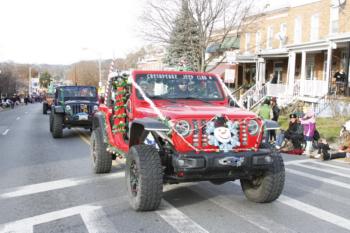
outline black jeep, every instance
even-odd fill
[[[70,129],[72,127],[80,127],[88,129],[92,129],[92,116],[94,112],[98,110],[98,102],[97,91],[95,87],[91,86],[61,86],[56,88],[55,97],[54,101],[51,108],[52,108],[50,116],[50,130],[54,138],[61,138],[63,135],[63,129],[66,128]]]

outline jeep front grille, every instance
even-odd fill
[[[208,141],[208,137],[206,129],[207,120],[202,119],[197,121],[195,120],[192,121],[193,129],[194,127],[193,134],[193,142],[194,146],[196,146],[196,142],[199,142],[199,147],[200,147],[204,148],[209,146]],[[233,121],[238,121],[239,125],[238,133],[238,137],[241,144],[241,145],[246,146],[248,143],[248,138],[247,125],[245,120],[237,120],[239,119]],[[199,131],[196,125],[198,124],[199,126]]]
[[[202,147],[207,147],[208,145],[208,137],[206,131],[206,125],[207,121],[205,120],[201,120],[201,128],[202,126],[201,133],[201,141]]]
[[[93,105],[85,104],[72,104],[70,105],[72,109],[73,115],[84,112],[88,114],[91,114],[93,111]]]

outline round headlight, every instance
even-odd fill
[[[71,106],[70,105],[66,105],[65,110],[69,112],[70,110],[71,112]]]
[[[255,120],[250,120],[248,124],[248,131],[250,135],[256,135],[258,133],[259,129],[259,125],[257,121]]]
[[[98,105],[94,105],[93,110],[96,111],[98,110]]]
[[[182,136],[184,137],[189,135],[190,131],[190,125],[187,121],[183,120],[179,121],[178,121],[175,126],[176,131]]]

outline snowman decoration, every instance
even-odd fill
[[[239,126],[238,122],[234,122],[227,120],[223,126],[215,127],[215,122],[213,121],[208,122],[206,126],[206,130],[208,135],[208,144],[210,145],[220,147],[218,148],[226,153],[233,149],[234,148],[240,146],[239,138],[238,136]]]

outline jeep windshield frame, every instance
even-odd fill
[[[56,94],[56,98],[60,101],[75,100],[97,101],[98,101],[97,91],[95,87],[91,86],[65,86],[57,88]]]
[[[147,73],[143,74],[136,74],[135,79],[136,83],[140,86],[147,97],[153,100],[170,100],[174,101],[176,99],[187,101],[200,101],[204,102],[215,101],[221,101],[225,100],[225,95],[220,84],[216,76],[208,74],[190,74],[168,73]],[[136,95],[138,99],[143,100],[140,92],[136,89]]]

